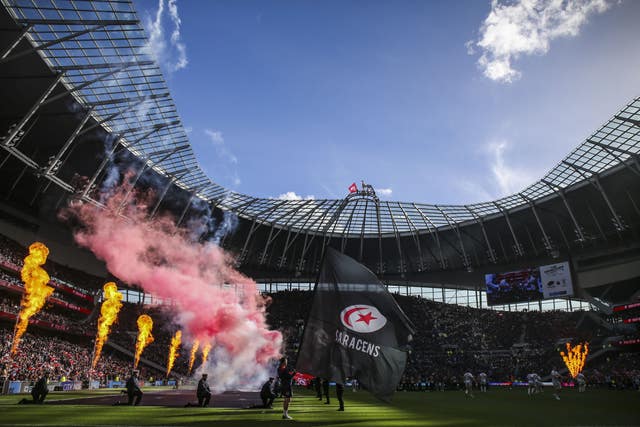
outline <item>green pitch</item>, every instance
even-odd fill
[[[553,399],[548,388],[543,394],[529,397],[524,389],[507,390],[501,389],[482,394],[476,393],[475,399],[465,398],[464,393],[455,391],[425,393],[413,392],[397,393],[391,405],[380,403],[365,392],[345,392],[346,412],[337,412],[337,402],[333,400],[331,405],[324,405],[306,390],[298,390],[290,408],[291,421],[281,420],[281,400],[276,400],[274,410],[209,408],[121,407],[89,405],[50,405],[36,406],[15,404],[21,396],[0,396],[0,425],[54,425],[67,426],[90,425],[150,425],[183,426],[202,425],[239,427],[253,425],[266,427],[283,425],[364,427],[387,426],[505,426],[545,426],[558,425],[601,426],[606,425],[625,426],[640,425],[640,392],[626,391],[591,390],[581,395],[574,390],[564,390],[560,402]],[[91,391],[93,392],[49,393],[48,400],[86,397],[114,393],[111,391]],[[151,395],[152,391],[146,391],[145,398]]]

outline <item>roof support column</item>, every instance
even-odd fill
[[[413,239],[417,249],[419,258],[418,265],[419,271],[423,271],[425,269],[423,257],[421,247],[420,240],[420,236],[417,228],[413,222],[407,214],[401,203],[398,203],[398,207],[400,208],[404,215],[407,222],[413,229],[413,234],[412,232]]]
[[[240,260],[241,265],[245,260],[247,253],[247,248],[250,240],[258,226],[257,222],[253,219],[251,227],[248,233],[241,251]]]
[[[57,75],[53,81],[18,123],[12,128],[8,132],[2,143],[7,148],[14,147],[17,143],[15,139],[22,131],[27,122],[29,121],[38,109],[44,102],[60,81],[64,74],[62,73]]]
[[[496,201],[492,203],[502,212],[507,224],[512,236],[514,243],[513,247],[514,251],[517,256],[524,256],[524,251],[522,246],[519,242],[516,236],[508,214],[506,210],[501,207]]]
[[[438,249],[438,253],[439,257],[438,261],[442,269],[447,269],[447,261],[444,257],[440,240],[437,228],[425,214],[413,203],[414,208],[419,212],[425,224],[429,230],[436,245]],[[430,228],[433,227],[433,230]]]
[[[44,172],[45,175],[55,175],[57,171],[62,164],[61,160],[64,155],[74,142],[82,129],[91,116],[94,108],[89,108],[89,109],[74,131],[67,140],[63,146],[58,152],[58,153],[49,160],[49,163]]]
[[[14,42],[4,51],[0,57],[0,61],[4,61],[10,54],[24,38],[33,25],[31,24],[27,24],[29,25],[24,26],[21,32]]]
[[[148,161],[149,160],[145,161],[141,168],[140,168],[133,181],[130,185],[126,192],[120,205],[118,208],[117,213],[120,213],[124,208],[129,197],[131,193],[134,189],[138,181],[141,177],[148,166],[149,165]]]
[[[586,203],[589,211],[600,234],[602,238],[603,238],[606,242],[607,238],[591,206],[587,201]]]
[[[88,197],[88,193],[92,190],[98,177],[109,162],[119,146],[120,142],[121,135],[118,135],[112,148],[105,156],[105,157],[86,186],[80,197],[84,199]]]
[[[59,39],[52,40],[37,46],[31,46],[30,48],[10,56],[4,56],[0,59],[0,63],[8,62],[13,60],[27,55],[37,51],[45,49],[49,47],[78,37],[102,28],[107,25],[97,25],[87,29],[73,33]]]
[[[259,259],[259,263],[260,265],[264,265],[266,261],[267,254],[269,245],[270,245],[272,239],[274,228],[273,223],[270,229],[269,234],[266,242]]]
[[[598,175],[594,175],[593,180],[594,184],[599,191],[608,207],[612,215],[612,218],[617,231],[619,232],[625,229],[627,227],[623,224],[622,220],[616,212],[611,203],[604,189],[599,180]]]
[[[470,272],[472,269],[472,265],[470,260],[466,253],[466,252],[461,235],[459,227],[455,222],[450,220],[449,216],[439,207],[435,206],[441,213],[451,228],[454,229],[459,242],[462,256],[462,261],[465,268]]]
[[[554,257],[554,248],[551,240],[545,230],[533,201],[525,196],[521,194],[520,195],[529,205],[533,213],[539,228],[542,234],[543,238],[543,242],[544,246],[550,256]]]
[[[489,259],[493,264],[497,263],[497,258],[496,253],[493,249],[488,237],[488,235],[485,228],[483,219],[467,206],[465,204],[465,208],[475,217],[476,221],[480,226],[485,242],[487,245],[487,255]]]
[[[185,205],[185,207],[181,213],[177,222],[176,223],[176,227],[179,227],[184,219],[193,201],[196,197],[197,192],[201,190],[202,186],[193,190],[188,201]]]
[[[189,170],[182,173],[178,176],[173,177],[169,177],[169,181],[163,190],[162,194],[158,199],[150,215],[149,214],[149,219],[154,219],[162,202],[166,196],[171,186],[174,182],[179,180],[184,177],[190,174],[191,170]]]
[[[401,277],[404,277],[406,268],[405,267],[405,261],[403,257],[403,253],[402,250],[400,237],[396,223],[389,205],[389,203],[386,204],[390,217],[394,231],[396,242],[397,247],[399,255],[399,261],[400,263],[399,268]]]
[[[563,189],[554,186],[545,180],[540,181],[558,193],[571,219],[574,226],[574,230],[577,238],[579,242],[585,242],[586,240],[582,228],[577,221],[575,216],[569,204],[565,193]]]

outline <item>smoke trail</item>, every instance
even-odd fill
[[[26,331],[30,318],[42,309],[47,298],[54,292],[54,288],[46,285],[51,280],[46,271],[40,267],[45,264],[49,251],[43,243],[35,242],[29,246],[29,254],[24,260],[24,265],[21,272],[21,277],[25,285],[25,292],[22,297],[21,302],[21,307],[15,328],[11,350],[11,354],[15,354],[19,345],[21,338]]]
[[[102,210],[90,204],[74,204],[64,213],[73,217],[81,226],[74,235],[79,245],[89,248],[98,258],[104,260],[109,271],[125,283],[138,285],[146,292],[174,303],[179,314],[175,319],[184,333],[203,342],[213,342],[233,359],[250,360],[251,372],[239,371],[237,377],[241,381],[251,381],[258,377],[256,373],[267,369],[270,360],[279,357],[282,340],[281,333],[267,329],[265,317],[265,300],[259,293],[255,282],[234,269],[234,259],[219,247],[211,243],[192,243],[186,231],[176,228],[174,218],[158,216],[151,222],[147,216],[148,207],[153,205],[152,198],[131,193],[132,203],[126,203],[122,212],[128,219],[116,214],[128,189],[125,185],[114,190],[106,203],[108,209]]]
[[[181,343],[182,333],[179,329],[172,338],[170,345],[168,358],[167,371],[166,376],[168,377],[170,373],[173,368],[175,360],[179,355],[177,352]]]
[[[238,219],[236,214],[232,212],[228,211],[223,211],[223,218],[221,222],[215,231],[212,240],[217,246],[223,237],[233,232],[236,228],[238,224]]]
[[[137,322],[138,328],[138,333],[135,350],[134,368],[137,368],[141,354],[146,346],[152,343],[154,339],[151,333],[153,326],[153,321],[151,317],[145,314],[138,316]]]
[[[112,324],[117,320],[118,313],[123,305],[121,301],[123,297],[121,293],[117,291],[117,285],[113,282],[107,282],[103,288],[103,302],[101,308],[101,314],[98,321],[96,340],[95,339],[94,356],[92,362],[92,368],[94,368],[99,360],[104,343],[106,342],[111,329]]]
[[[188,375],[190,375],[195,361],[195,357],[199,346],[199,340],[195,340],[191,349],[188,370]]]

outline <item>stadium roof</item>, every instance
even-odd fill
[[[23,30],[14,46],[25,38],[31,43],[33,51],[2,52],[0,64],[37,50],[52,70],[58,73],[67,89],[100,125],[117,136],[121,144],[158,172],[170,178],[180,187],[219,208],[236,212],[240,216],[254,222],[288,230],[337,236],[364,237],[427,233],[439,228],[455,228],[465,222],[480,222],[485,218],[523,207],[529,207],[549,196],[561,196],[562,190],[580,182],[597,181],[600,174],[614,167],[634,162],[637,167],[640,150],[640,98],[636,98],[575,149],[541,179],[520,192],[497,200],[466,205],[438,205],[425,203],[380,201],[372,188],[366,187],[342,200],[282,200],[253,197],[228,190],[212,181],[199,166],[161,71],[151,51],[148,39],[130,0],[107,1],[93,0],[1,0]]]

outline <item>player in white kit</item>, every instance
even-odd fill
[[[470,372],[466,372],[463,377],[465,388],[465,396],[469,396],[473,398],[474,396],[472,390],[473,383],[474,377]]]
[[[533,373],[529,373],[527,376],[527,392],[529,396],[535,394],[536,390],[536,380],[537,374]]]
[[[554,389],[554,392],[553,396],[554,396],[556,400],[560,400],[559,394],[562,388],[561,381],[561,376],[554,366],[551,372],[552,385]]]
[[[542,379],[536,372],[535,375],[535,390],[536,394],[538,393],[542,393],[543,384],[542,383]]]
[[[479,379],[480,387],[480,391],[484,393],[485,392],[487,391],[487,374],[483,372],[481,372],[478,377]]]
[[[586,378],[583,373],[579,372],[576,378],[578,386],[578,391],[579,393],[583,393],[586,389]]]

